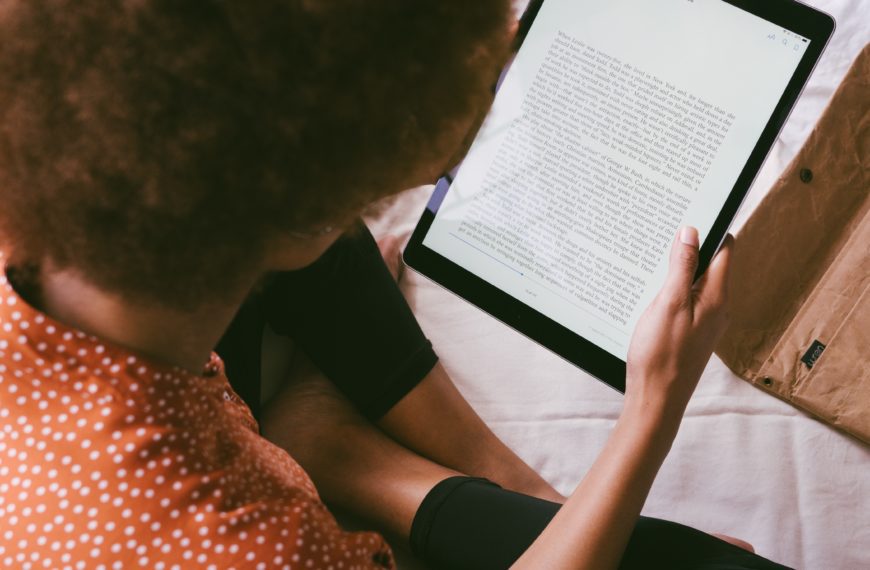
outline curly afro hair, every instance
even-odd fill
[[[509,46],[510,0],[242,0],[6,0],[0,8],[0,230],[14,258],[36,263],[47,258],[60,268],[73,268],[98,286],[140,301],[188,309],[234,286],[234,279],[261,263],[270,236],[347,219],[374,200],[397,191],[423,165],[443,166],[464,138],[475,117],[489,102],[492,83]]]

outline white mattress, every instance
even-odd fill
[[[752,542],[760,554],[797,568],[870,569],[870,449],[740,380],[715,357],[710,362],[690,404],[679,435],[646,503],[644,514],[673,520],[705,530],[730,534]],[[622,404],[619,394],[421,276],[408,271],[401,285],[429,338],[461,391],[495,432],[560,491],[569,494],[593,462],[611,430]],[[815,0],[807,2],[833,15],[839,24],[835,35],[740,212],[734,229],[738,229],[803,143],[857,53],[870,39],[870,0]],[[375,233],[407,234],[413,227],[431,188],[410,190],[372,226]]]

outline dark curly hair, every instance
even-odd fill
[[[509,0],[242,0],[7,0],[0,11],[0,232],[15,258],[36,261],[48,258],[59,268],[75,268],[96,285],[144,301],[189,308],[233,285],[233,277],[257,266],[274,232],[308,229],[351,217],[369,202],[402,189],[399,185],[424,164],[443,165],[464,137],[474,116],[488,104],[490,87],[507,50],[511,10]]]

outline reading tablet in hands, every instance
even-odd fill
[[[491,111],[459,169],[439,182],[405,253],[406,263],[619,390],[624,390],[626,356],[633,327],[664,281],[670,244],[680,225],[698,227],[702,242],[699,276],[708,265],[834,28],[831,17],[791,0],[772,0],[762,3],[743,0],[544,0],[528,12],[525,39],[502,81]]]

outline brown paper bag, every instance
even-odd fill
[[[735,247],[732,322],[716,352],[739,377],[870,444],[870,217],[870,43],[858,57],[803,148],[738,234]]]

